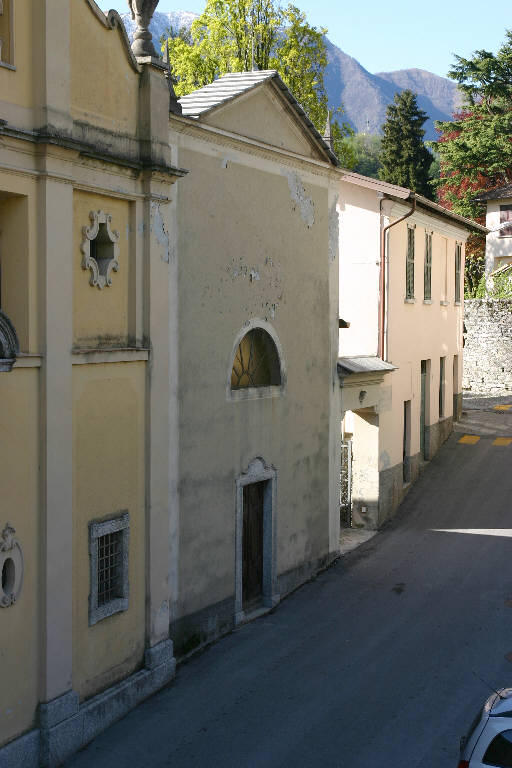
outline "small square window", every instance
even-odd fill
[[[128,572],[129,518],[128,512],[124,512],[117,517],[101,522],[94,521],[89,523],[90,585],[89,608],[89,626],[93,625],[112,614],[127,610],[129,589]]]

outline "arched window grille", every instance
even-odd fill
[[[275,344],[268,332],[261,328],[252,328],[241,340],[236,349],[231,376],[231,389],[235,390],[247,388],[255,388],[281,385],[281,369],[279,355]]]

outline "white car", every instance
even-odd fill
[[[497,691],[489,697],[473,722],[466,736],[461,738],[460,749],[460,761],[457,768],[483,768],[487,766],[495,766],[501,768],[512,768],[512,688],[504,688]]]

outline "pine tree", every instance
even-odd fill
[[[425,132],[422,127],[427,119],[427,114],[418,107],[416,96],[410,89],[394,95],[394,102],[387,107],[386,121],[382,127],[383,132],[380,158],[379,178],[384,181],[408,188],[431,199],[432,193],[429,181],[429,172],[433,158],[423,142]]]

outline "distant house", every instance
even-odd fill
[[[379,526],[399,504],[411,482],[417,478],[421,464],[432,457],[451,432],[453,422],[461,413],[463,295],[465,242],[471,230],[488,231],[483,227],[451,212],[409,190],[352,173],[345,173],[341,178],[339,190],[340,226],[340,316],[349,327],[340,330],[339,363],[345,456],[352,456],[351,487],[351,524],[370,528]]]
[[[475,200],[486,204],[486,226],[489,231],[486,238],[486,254],[485,273],[487,278],[504,264],[512,263],[512,182],[477,196]]]

